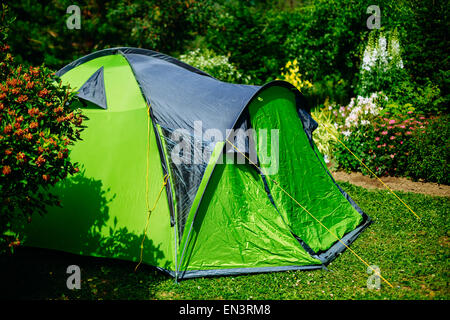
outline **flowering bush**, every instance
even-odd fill
[[[346,143],[352,143],[359,141],[354,149],[361,148],[361,143],[364,143],[363,137],[367,134],[365,128],[372,124],[372,122],[382,110],[381,104],[386,103],[387,97],[382,92],[374,93],[368,97],[362,97],[352,98],[350,102],[347,106],[340,106],[336,104],[329,105],[327,101],[322,109],[313,111],[312,115],[320,125],[314,132],[313,137],[315,142],[319,150],[325,156],[326,162],[332,162],[336,157],[336,151],[339,155],[338,160],[342,162],[347,157],[336,150],[336,146],[339,145],[336,138],[341,137]],[[344,168],[355,167],[357,163],[353,165],[343,165]],[[353,164],[352,157],[349,153],[351,157],[346,160]]]
[[[312,87],[313,85],[310,81],[302,79],[302,75],[299,71],[299,67],[297,59],[292,60],[294,61],[288,61],[285,66],[285,67],[281,69],[285,71],[281,73],[282,79],[288,82],[289,82],[296,87],[299,91],[303,92],[305,90],[303,89],[308,89]]]
[[[388,175],[395,176],[404,174],[407,167],[409,152],[409,141],[415,131],[423,131],[425,127],[429,122],[422,115],[418,121],[415,117],[411,117],[411,113],[402,116],[396,119],[380,117],[374,121],[372,140],[368,144],[367,156],[366,160],[372,165],[374,172],[380,175]]]
[[[436,117],[414,116],[411,111],[404,115],[390,118],[379,116],[373,119],[372,125],[363,127],[358,130],[351,133],[344,141],[347,147],[369,167],[373,171],[378,175],[405,176],[411,176],[411,155],[414,154],[424,156],[423,152],[417,150],[424,150],[435,144],[430,142],[427,146],[413,142],[426,134],[430,125],[436,122]],[[348,171],[360,171],[366,174],[370,174],[343,146],[338,145],[336,154],[340,167]],[[415,178],[424,178],[430,181],[439,181],[428,177],[426,172],[423,172],[415,176]],[[435,171],[442,171],[442,165],[432,169]],[[441,147],[443,156],[449,152]]]
[[[352,98],[350,102],[347,106],[339,106],[333,105],[329,107],[330,111],[334,109],[333,113],[336,120],[335,126],[339,131],[342,134],[346,137],[350,136],[353,131],[358,129],[361,126],[366,126],[371,124],[371,121],[382,111],[381,103],[387,101],[387,97],[382,93],[373,93],[368,97],[359,96],[356,98]]]
[[[401,57],[399,37],[397,30],[395,29],[390,32],[381,32],[375,29],[369,34],[369,38],[362,57],[362,63],[359,78],[360,76],[357,92],[362,95],[367,95],[376,90],[388,90],[395,84],[403,79],[406,75],[404,68],[403,61]]]
[[[383,90],[389,97],[390,101],[390,108],[394,112],[399,109],[413,109],[423,113],[432,114],[444,113],[447,109],[448,95],[446,97],[445,84],[440,86],[433,83],[428,79],[419,84],[414,82],[405,67],[401,55],[400,36],[396,28],[392,31],[384,31],[374,30],[370,32],[368,41],[363,54],[358,84],[356,90],[357,93],[365,96],[374,91]]]
[[[45,67],[33,67],[25,68],[14,64],[14,59],[9,52],[9,46],[0,40],[0,100],[0,237],[0,248],[8,242],[11,248],[21,242],[17,238],[11,239],[4,236],[5,231],[15,232],[15,228],[25,220],[30,221],[33,213],[44,214],[47,206],[57,204],[59,199],[48,190],[55,183],[78,171],[77,166],[68,160],[69,151],[68,147],[80,138],[80,133],[83,128],[82,124],[84,117],[79,110],[74,110],[71,103],[76,99],[73,93]]]
[[[196,49],[180,56],[180,60],[197,68],[222,81],[235,83],[248,84],[250,81],[250,77],[246,77],[241,74],[234,65],[229,62],[228,57],[220,55],[216,55],[212,50],[204,50]]]

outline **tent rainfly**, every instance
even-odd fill
[[[352,243],[371,220],[333,179],[312,139],[312,132],[318,126],[306,109],[303,95],[294,87],[285,81],[273,81],[261,87],[222,82],[195,68],[166,55],[149,50],[121,47],[94,52],[71,63],[57,72],[64,82],[77,90],[81,107],[88,118],[82,140],[72,147],[70,158],[80,164],[80,172],[55,186],[55,191],[62,200],[62,207],[51,207],[47,215],[37,218],[25,228],[27,246],[60,250],[76,254],[139,261],[157,268],[179,279],[217,275],[229,275],[290,270],[306,270],[322,268]],[[253,134],[240,150],[231,134],[239,129],[252,129]],[[264,148],[265,135],[278,138],[270,146],[271,156]],[[257,165],[244,159],[253,152],[256,156]],[[269,175],[263,171],[275,168]],[[236,161],[240,157],[246,161]]]

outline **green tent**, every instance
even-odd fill
[[[304,99],[300,92],[287,82],[274,81],[262,87],[225,83],[173,58],[153,51],[134,48],[116,48],[99,51],[74,61],[58,72],[64,82],[77,89],[84,112],[89,119],[81,140],[71,149],[71,159],[81,165],[81,172],[54,187],[62,200],[62,207],[50,208],[49,213],[34,220],[26,229],[26,245],[59,250],[78,254],[138,261],[158,268],[179,279],[203,276],[321,268],[343,251],[370,223],[370,219],[339,186],[333,179],[312,139],[312,133],[317,125],[305,108]],[[243,143],[237,133],[249,130],[253,132]],[[253,155],[258,168],[246,158]],[[141,245],[146,230],[145,242]]]

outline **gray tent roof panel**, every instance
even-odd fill
[[[155,120],[162,126],[171,129],[186,129],[192,132],[195,121],[201,120],[203,131],[213,127],[225,133],[225,129],[231,129],[240,114],[259,87],[222,82],[214,78],[196,73],[173,63],[150,56],[132,53],[124,54],[131,66],[146,98],[151,105]]]
[[[103,72],[105,68],[101,67],[89,77],[89,78],[81,87],[78,91],[77,96],[83,99],[91,102],[95,104],[104,109],[107,109],[106,95],[104,81],[104,76]]]
[[[146,99],[151,105],[155,121],[162,126],[171,129],[179,128],[193,130],[193,122],[201,119],[203,130],[214,128],[221,130],[225,137],[225,130],[233,128],[238,118],[250,100],[261,87],[257,86],[226,83],[218,80],[206,73],[172,57],[150,50],[137,48],[118,47],[95,52],[74,61],[57,72],[58,77],[74,68],[93,59],[108,55],[121,54],[127,59],[135,74],[137,80]],[[86,94],[83,98],[91,101]]]

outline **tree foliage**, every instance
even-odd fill
[[[10,45],[21,62],[35,65],[44,62],[49,66],[57,69],[83,55],[105,48],[121,46],[139,47],[151,49],[166,53],[173,53],[181,51],[185,43],[206,28],[210,7],[206,1],[185,0],[149,0],[127,1],[121,0],[97,1],[81,0],[76,3],[81,10],[81,24],[80,29],[69,29],[65,23],[71,14],[66,13],[67,8],[74,3],[70,0],[46,0],[40,1],[20,0],[6,1],[17,18],[15,23],[11,27],[11,37]]]

